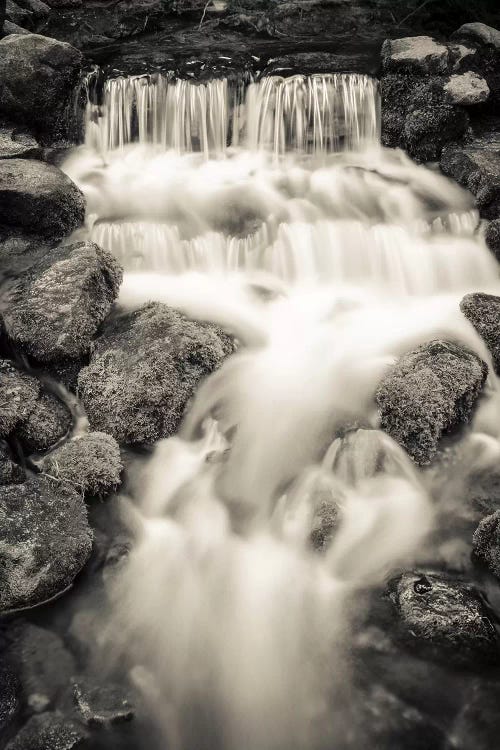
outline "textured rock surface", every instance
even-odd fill
[[[131,697],[126,694],[123,686],[111,683],[103,685],[96,685],[85,679],[79,679],[74,685],[74,698],[77,709],[85,723],[89,726],[100,726],[104,727],[129,721],[134,718],[135,711]]]
[[[407,115],[402,132],[404,143],[410,155],[419,161],[428,161],[437,159],[446,143],[461,136],[466,130],[469,120],[466,112],[453,106],[444,104],[435,104],[431,106],[414,109]]]
[[[384,70],[389,71],[411,70],[427,74],[445,73],[449,63],[449,52],[446,46],[427,36],[416,36],[385,41],[382,50],[382,59]]]
[[[453,38],[470,42],[473,44],[490,46],[500,52],[500,31],[483,23],[473,22],[464,24],[453,34]]]
[[[81,747],[85,739],[85,733],[80,725],[56,712],[48,712],[33,717],[26,723],[13,740],[8,743],[5,750],[73,750],[73,748]]]
[[[43,478],[31,479],[22,484],[0,488],[0,612],[37,605],[61,593],[70,585],[89,557],[92,545],[92,535],[88,525],[86,511],[82,498],[72,489]]]
[[[385,376],[376,393],[376,397],[381,417],[381,427],[397,442],[404,447],[417,464],[428,464],[436,454],[439,440],[443,432],[451,430],[468,421],[487,375],[487,366],[479,357],[462,346],[454,343],[436,340],[423,345],[403,356]]]
[[[106,323],[102,335],[97,341],[90,365],[81,371],[79,377],[79,389],[92,429],[109,433],[122,443],[150,442],[173,434],[181,421],[185,407],[201,380],[219,366],[234,347],[232,338],[214,325],[190,321],[173,309],[161,304],[151,304],[133,312],[123,314]]]
[[[72,424],[71,412],[65,404],[52,394],[43,393],[37,401],[33,410],[26,421],[22,422],[17,429],[17,435],[23,449],[26,453],[40,452],[50,448],[66,435]]]
[[[471,71],[468,71],[461,74],[451,76],[448,81],[444,86],[444,90],[449,100],[452,104],[465,105],[472,105],[482,103],[488,99],[490,91],[487,82],[478,74]]]
[[[0,127],[0,159],[15,158],[37,158],[41,152],[39,145],[34,137],[26,132],[14,127]]]
[[[12,35],[0,40],[0,113],[18,123],[24,123],[44,140],[47,144],[56,139],[67,137],[69,132],[69,115],[72,110],[75,92],[78,85],[81,72],[82,54],[66,43],[35,34]]]
[[[5,437],[20,423],[26,421],[34,408],[40,393],[40,382],[32,376],[17,369],[12,362],[5,360],[0,360],[0,438]]]
[[[120,483],[120,475],[123,467],[118,444],[111,436],[100,432],[90,432],[70,439],[45,457],[42,466],[43,470],[48,474],[70,484],[85,495],[103,495],[118,487]]]
[[[58,247],[48,252],[31,267],[9,291],[9,306],[4,315],[6,329],[11,339],[27,353],[44,362],[49,362],[77,358],[87,353],[98,327],[104,319],[117,295],[122,276],[121,268],[112,255],[90,242],[82,242],[71,245]]]
[[[495,256],[498,261],[500,261],[500,219],[496,219],[489,222],[486,228],[485,235],[485,240],[488,246]]]
[[[23,482],[25,478],[25,472],[23,468],[13,461],[11,454],[6,445],[0,440],[0,486],[4,485],[15,484]]]
[[[472,293],[465,296],[460,303],[460,309],[465,316],[472,324],[478,333],[485,342],[491,354],[496,372],[500,375],[500,297],[483,293]]]
[[[482,519],[473,537],[473,547],[474,555],[485,564],[496,577],[500,579],[500,510]]]
[[[0,160],[0,224],[33,233],[51,240],[58,241],[82,224],[85,216],[85,204],[83,194],[70,179],[56,167],[42,162],[25,159]]]

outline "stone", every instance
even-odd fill
[[[6,444],[2,441],[0,441],[0,486],[20,483],[24,481],[26,476],[24,469],[12,460],[12,456]]]
[[[473,551],[476,558],[486,565],[493,575],[500,579],[500,510],[492,514],[487,516],[481,520],[473,536]]]
[[[18,733],[15,738],[6,745],[6,750],[72,750],[83,745],[86,738],[83,728],[74,721],[56,712],[48,712],[31,717]]]
[[[54,248],[43,255],[9,290],[6,296],[8,305],[4,315],[4,324],[10,338],[25,352],[41,362],[54,362],[80,358],[90,351],[92,340],[115,300],[122,278],[122,270],[115,258],[92,242],[80,242],[75,244]]]
[[[449,52],[446,46],[427,36],[416,36],[384,41],[382,49],[382,63],[385,71],[402,71],[409,70],[424,74],[438,74],[446,71],[449,63]]]
[[[40,393],[40,384],[38,380],[29,374],[22,372],[11,362],[7,360],[0,360],[0,438],[8,436],[18,424],[27,420],[37,401]]]
[[[459,74],[450,76],[450,77],[444,88],[450,103],[458,105],[468,106],[484,102],[488,99],[490,92],[487,82],[479,74],[470,71]]]
[[[12,722],[19,710],[19,685],[17,676],[4,661],[4,655],[2,654],[2,663],[0,666],[0,737],[4,737],[6,731]]]
[[[85,216],[85,203],[83,195],[73,182],[58,168],[43,162],[26,159],[8,159],[0,161],[0,223],[57,242],[81,225]]]
[[[31,159],[40,157],[41,152],[40,146],[35,138],[26,132],[13,127],[0,127],[0,159],[21,158],[26,158]]]
[[[131,698],[122,686],[108,682],[104,685],[97,685],[84,678],[80,678],[73,687],[75,705],[83,720],[90,727],[106,727],[130,721],[134,718],[135,710]]]
[[[59,484],[44,477],[29,479],[23,484],[0,487],[0,613],[37,606],[61,594],[70,586],[90,556],[92,545],[92,533],[88,525],[86,509],[82,497],[66,485]]]
[[[47,450],[60,441],[68,432],[72,424],[72,415],[67,406],[55,396],[49,393],[43,393],[38,400],[26,421],[22,422],[17,429],[16,434],[25,453],[30,454]]]
[[[467,583],[432,573],[417,571],[404,573],[398,578],[392,581],[389,587],[390,597],[399,615],[401,627],[400,637],[413,649],[419,648],[438,659],[454,661],[458,663],[497,663],[500,655],[498,637],[488,611],[477,589]]]
[[[109,433],[120,443],[132,443],[152,442],[175,433],[181,422],[186,405],[203,378],[219,367],[227,355],[234,351],[234,340],[215,325],[188,320],[178,312],[162,304],[148,304],[136,311],[124,313],[105,323],[102,334],[96,341],[90,365],[80,371],[78,382],[79,393],[85,407],[91,429]]]
[[[16,122],[25,124],[46,145],[69,136],[72,128],[71,120],[75,98],[81,75],[82,57],[81,53],[69,44],[36,34],[9,35],[0,41],[0,114]]]
[[[469,42],[478,46],[489,46],[500,52],[500,31],[483,23],[477,22],[463,24],[457,31],[453,33],[452,38]]]
[[[29,26],[32,24],[33,14],[26,8],[20,6],[12,0],[6,0],[6,18],[13,23],[20,26]]]
[[[34,20],[38,22],[46,19],[50,12],[50,6],[41,0],[18,0],[18,4],[26,8],[31,13]]]
[[[495,745],[500,732],[500,717],[498,711],[498,707],[500,699],[500,684],[491,680],[487,680],[483,678],[475,681],[467,686],[464,698],[464,703],[456,718],[450,731],[450,745],[446,746],[445,750],[490,750]]]
[[[437,453],[439,440],[443,433],[450,431],[469,421],[475,404],[486,379],[488,367],[476,354],[458,344],[435,339],[402,356],[386,374],[376,392],[376,401],[379,408],[382,428],[405,449],[417,464],[424,465],[430,463]]]
[[[498,219],[494,219],[488,222],[485,231],[485,239],[486,243],[489,248],[493,253],[498,261],[500,261],[500,218]]]
[[[42,464],[43,471],[55,478],[69,484],[86,496],[101,496],[117,489],[121,482],[120,475],[123,469],[119,446],[111,436],[101,432],[90,432],[72,438],[46,456]]]
[[[469,320],[486,344],[492,356],[495,372],[500,375],[500,298],[494,295],[482,293],[472,293],[467,295],[460,301],[460,308],[465,317]]]
[[[32,33],[30,31],[8,20],[4,22],[3,30],[6,35],[16,34],[29,35]]]
[[[438,159],[445,144],[462,136],[467,129],[469,121],[468,115],[464,110],[452,105],[443,104],[417,108],[407,114],[403,129],[403,143],[409,154],[419,162],[424,162]]]

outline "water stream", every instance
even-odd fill
[[[379,145],[380,111],[377,83],[363,75],[339,75],[265,79],[245,85],[216,80],[198,84],[162,76],[107,80],[101,101],[88,103],[85,142],[63,167],[85,192],[88,205],[87,234],[119,258],[126,271],[119,304],[132,308],[150,300],[162,301],[197,319],[217,322],[239,339],[238,351],[199,388],[178,435],[157,444],[152,457],[132,472],[129,513],[137,532],[136,545],[110,587],[111,605],[95,634],[97,645],[128,668],[146,701],[166,747],[176,750],[341,750],[347,720],[340,707],[352,675],[346,645],[357,614],[356,593],[377,585],[397,566],[411,566],[421,553],[435,521],[428,482],[399,447],[379,430],[373,394],[387,367],[415,345],[440,336],[464,342],[489,362],[485,348],[457,306],[464,291],[491,288],[498,270],[477,229],[477,217],[466,194],[437,173]],[[496,380],[492,375],[471,431],[497,439],[498,405]],[[311,541],[326,529],[321,555]]]

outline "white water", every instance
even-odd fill
[[[217,322],[239,337],[240,350],[202,385],[177,436],[160,443],[133,486],[138,543],[111,589],[112,611],[98,635],[104,649],[127,661],[169,748],[188,750],[309,750],[335,747],[343,721],[332,708],[331,695],[350,679],[343,646],[356,611],[351,605],[356,589],[379,583],[396,565],[411,565],[432,526],[433,511],[419,473],[401,449],[378,430],[373,394],[384,371],[398,356],[419,343],[438,336],[462,341],[489,359],[484,347],[457,307],[462,293],[496,285],[497,266],[475,229],[477,220],[466,195],[439,175],[379,147],[377,86],[360,75],[265,80],[248,88],[245,103],[232,113],[224,80],[202,85],[140,78],[108,82],[103,109],[89,106],[87,143],[65,166],[87,195],[89,235],[119,257],[127,270],[119,301],[130,308],[152,299],[168,303],[195,318]],[[341,521],[323,555],[313,552],[309,539],[320,507],[336,505]],[[490,377],[490,394],[477,414],[475,429],[497,439],[498,409],[495,378]]]

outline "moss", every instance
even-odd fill
[[[21,422],[26,420],[33,409],[40,393],[40,382],[32,376],[22,372],[15,367],[13,363],[7,360],[0,360],[0,437],[6,437]]]
[[[440,104],[414,109],[407,115],[402,134],[404,144],[410,155],[417,160],[423,162],[438,159],[444,146],[449,142],[461,137],[465,132],[468,126],[469,120],[467,113],[462,108],[451,105]]]
[[[472,293],[465,296],[460,303],[460,308],[465,317],[469,320],[486,344],[492,356],[496,373],[500,375],[500,297],[483,293]]]
[[[496,577],[500,579],[500,510],[482,519],[473,536],[473,551],[476,558],[485,564]]]
[[[65,404],[53,395],[44,393],[36,403],[28,419],[17,427],[17,435],[24,450],[28,453],[33,453],[47,450],[53,446],[66,435],[70,428],[72,423],[71,413]]]

